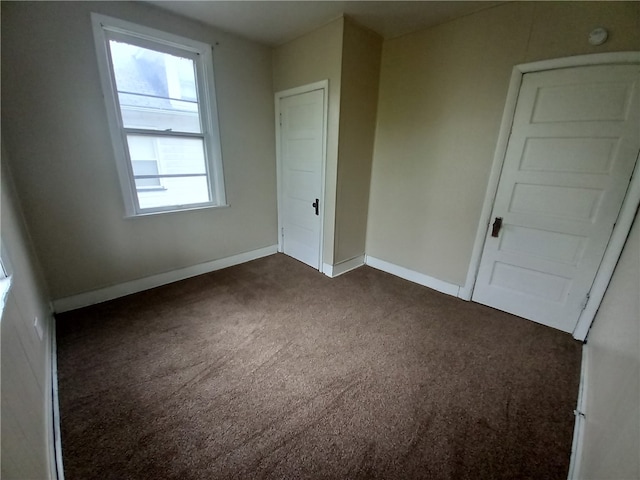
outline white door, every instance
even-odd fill
[[[580,67],[525,74],[517,102],[512,132],[510,136],[472,300],[571,333],[583,309],[618,216],[640,150],[640,104],[639,95],[640,65]]]
[[[324,89],[284,97],[279,100],[280,122],[280,160],[279,187],[280,203],[279,210],[281,234],[281,248],[284,253],[320,270],[321,244],[323,175],[322,174],[324,150]]]

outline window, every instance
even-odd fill
[[[225,205],[225,197],[213,77],[212,54],[209,45],[101,15],[92,14],[92,18],[100,73],[119,176],[124,198],[127,216]]]
[[[11,285],[11,271],[7,256],[3,245],[0,238],[0,320],[2,319],[2,315],[5,307],[7,298]]]

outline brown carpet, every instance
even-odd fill
[[[441,294],[365,266],[332,280],[292,259],[280,254],[81,310],[57,315],[59,380],[65,479],[401,479],[565,479],[568,471],[579,376],[581,345],[568,335],[498,311]]]

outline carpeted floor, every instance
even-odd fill
[[[566,479],[568,470],[579,378],[581,345],[568,335],[477,304],[465,302],[364,266],[332,280],[286,256],[280,254],[81,310],[57,316],[59,382],[65,476],[66,480],[113,479],[484,479]]]

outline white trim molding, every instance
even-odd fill
[[[324,274],[331,278],[334,278],[338,276],[365,265],[365,255],[363,254],[348,260],[339,263],[335,265],[323,264],[323,268],[322,270]]]
[[[591,288],[588,301],[579,318],[573,333],[574,338],[581,341],[585,341],[592,323],[595,317],[613,274],[640,205],[640,160],[637,159],[635,169],[624,201],[605,253]]]
[[[413,270],[408,269],[374,257],[367,255],[365,257],[365,264],[371,267],[399,277],[404,279],[427,287],[446,294],[458,297],[460,292],[460,286],[443,281],[429,276]]]
[[[51,365],[49,369],[50,375],[51,409],[50,409],[52,417],[48,420],[49,427],[52,431],[49,436],[51,440],[50,452],[52,465],[51,469],[54,474],[54,478],[58,480],[64,480],[64,472],[62,451],[61,430],[61,421],[59,403],[58,374],[57,361],[56,322],[55,317],[50,316],[50,347],[49,356]]]
[[[243,263],[277,253],[277,245],[272,245],[267,247],[196,265],[123,283],[84,293],[59,299],[53,301],[54,312],[60,313],[99,303],[157,287]]]
[[[471,299],[477,276],[487,231],[507,148],[520,88],[524,74],[534,72],[565,68],[595,65],[640,64],[640,52],[613,52],[560,58],[518,65],[513,68],[491,170],[479,221],[465,284],[460,289],[460,298],[467,300]],[[640,181],[637,167],[620,213],[619,218],[595,279],[587,306],[581,315],[573,334],[574,338],[584,341],[599,306],[616,264],[640,201]]]
[[[588,346],[583,344],[582,351],[581,371],[578,398],[576,408],[574,412],[575,418],[574,433],[573,437],[569,471],[568,476],[568,480],[580,480],[580,469],[582,461],[582,457],[584,438],[584,433],[586,418],[585,408],[586,404],[588,372]]]
[[[324,239],[325,206],[326,202],[326,176],[327,154],[328,119],[329,79],[316,82],[274,93],[275,108],[276,152],[277,196],[278,226],[278,252],[284,252],[283,238],[282,211],[283,206],[282,201],[282,168],[281,164],[282,160],[281,147],[280,101],[284,98],[323,89],[324,94],[323,103],[323,122],[322,153],[320,203],[320,233],[318,269],[323,272],[326,264],[323,263]]]

